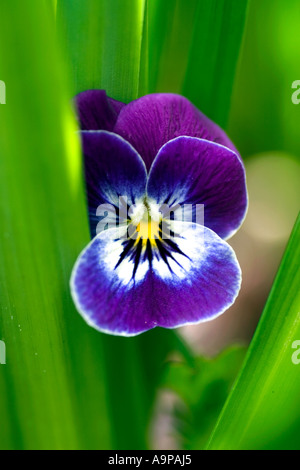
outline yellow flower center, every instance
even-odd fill
[[[151,245],[155,245],[155,240],[160,239],[160,225],[162,218],[160,213],[157,208],[153,205],[149,205],[144,202],[143,207],[143,212],[138,214],[143,216],[136,220],[136,245],[141,239],[144,246],[146,245],[148,240],[150,241]]]

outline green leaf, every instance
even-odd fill
[[[149,30],[150,92],[163,91],[180,93],[187,97],[200,109],[212,119],[222,126],[226,125],[236,67],[243,33],[248,0],[192,0],[188,2],[184,0],[158,0],[149,4]]]
[[[214,0],[199,3],[193,40],[193,44],[190,50],[186,77],[183,88],[183,93],[197,106],[212,119],[224,127],[227,121],[236,67],[241,44],[247,10],[248,0]]]
[[[184,449],[200,449],[204,447],[217,419],[239,370],[246,351],[244,347],[235,346],[228,349],[213,359],[207,359],[200,357],[195,358],[193,365],[185,362],[172,362],[167,365],[162,386],[175,392],[181,399],[185,406],[178,406],[175,410],[178,438]]]
[[[258,327],[250,347],[244,364],[235,386],[224,408],[208,446],[209,449],[300,449],[299,427],[300,423],[300,367],[297,363],[299,354],[300,326],[300,272],[299,268],[300,250],[300,216],[299,216],[292,233]]]
[[[182,89],[187,67],[190,47],[193,39],[193,31],[196,26],[195,21],[195,17],[199,0],[164,0],[150,1],[149,1],[149,83],[150,92],[171,92],[180,93]]]
[[[145,0],[88,0],[58,0],[57,5],[58,22],[62,33],[62,37],[65,41],[66,56],[69,59],[76,93],[93,88],[102,88],[106,90],[108,95],[115,99],[127,102],[138,97],[140,73],[140,68],[145,10]]]
[[[0,216],[1,220],[0,241],[0,276],[1,296],[0,339],[5,341],[7,352],[6,365],[0,365],[0,447],[6,449],[68,449],[110,447],[110,431],[106,407],[103,373],[103,355],[101,339],[98,334],[86,326],[73,307],[69,291],[70,272],[77,256],[89,239],[81,166],[81,158],[74,117],[70,104],[70,95],[65,78],[67,72],[55,46],[53,12],[50,4],[39,0],[16,0],[12,3],[1,1],[0,10],[1,23],[0,34],[0,73],[7,86],[7,105],[0,105]]]

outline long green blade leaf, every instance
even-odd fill
[[[53,31],[54,24],[51,4],[37,0],[27,2],[16,0],[12,3],[1,1],[0,8],[1,25],[0,32],[0,73],[7,86],[7,104],[0,107],[0,216],[1,220],[0,241],[0,286],[1,298],[0,339],[5,341],[7,349],[6,365],[0,365],[0,447],[7,449],[70,449],[110,446],[108,421],[106,411],[103,381],[102,352],[99,336],[86,327],[75,311],[69,295],[69,277],[72,266],[79,252],[88,241],[88,229],[82,180],[80,152],[70,105],[70,95],[65,79],[66,71],[56,50]]]
[[[183,88],[183,93],[197,105],[215,121],[222,126],[226,126],[237,62],[244,29],[248,0],[212,0],[199,3],[193,40],[193,44],[190,51],[186,77]]]
[[[224,408],[218,423],[209,443],[208,449],[300,449],[299,427],[300,423],[300,367],[299,363],[300,329],[300,272],[299,268],[300,250],[300,216],[299,216],[291,236],[256,333],[252,342],[239,378]]]
[[[195,26],[195,17],[199,0],[160,0],[155,1],[149,0],[149,7],[149,87],[151,92],[171,92],[180,93],[182,89],[188,63],[189,53],[193,38],[193,30]]]
[[[158,0],[149,4],[149,34],[150,88],[151,92],[162,91],[181,93],[187,97],[206,114],[221,125],[226,125],[237,61],[244,28],[248,0],[192,0],[188,2],[184,0]]]
[[[140,64],[142,44],[145,7],[145,0],[112,0],[108,2],[104,0],[58,0],[57,5],[58,20],[63,31],[63,35],[66,39],[66,49],[70,62],[76,93],[90,88],[102,88],[106,90],[108,95],[125,102],[137,98],[139,89]]]

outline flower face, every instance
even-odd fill
[[[106,333],[128,336],[135,335],[157,326],[171,328],[212,319],[224,312],[234,301],[240,288],[241,278],[240,269],[233,250],[224,240],[233,234],[241,224],[247,208],[247,197],[244,168],[240,156],[223,131],[195,108],[189,101],[179,95],[167,94],[148,95],[126,105],[111,99],[101,90],[90,90],[77,96],[76,101],[81,129],[92,241],[80,255],[73,270],[71,282],[72,295],[78,310],[91,326]]]

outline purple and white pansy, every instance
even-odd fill
[[[215,318],[231,306],[238,294],[241,282],[241,271],[233,249],[224,241],[235,233],[243,221],[247,208],[247,195],[244,166],[237,151],[224,132],[182,96],[171,94],[155,94],[147,95],[126,105],[107,97],[104,90],[88,90],[75,97],[80,124],[92,241],[81,253],[74,267],[71,279],[71,292],[78,311],[91,326],[103,332],[116,335],[133,336],[158,326],[168,328],[197,323]]]

